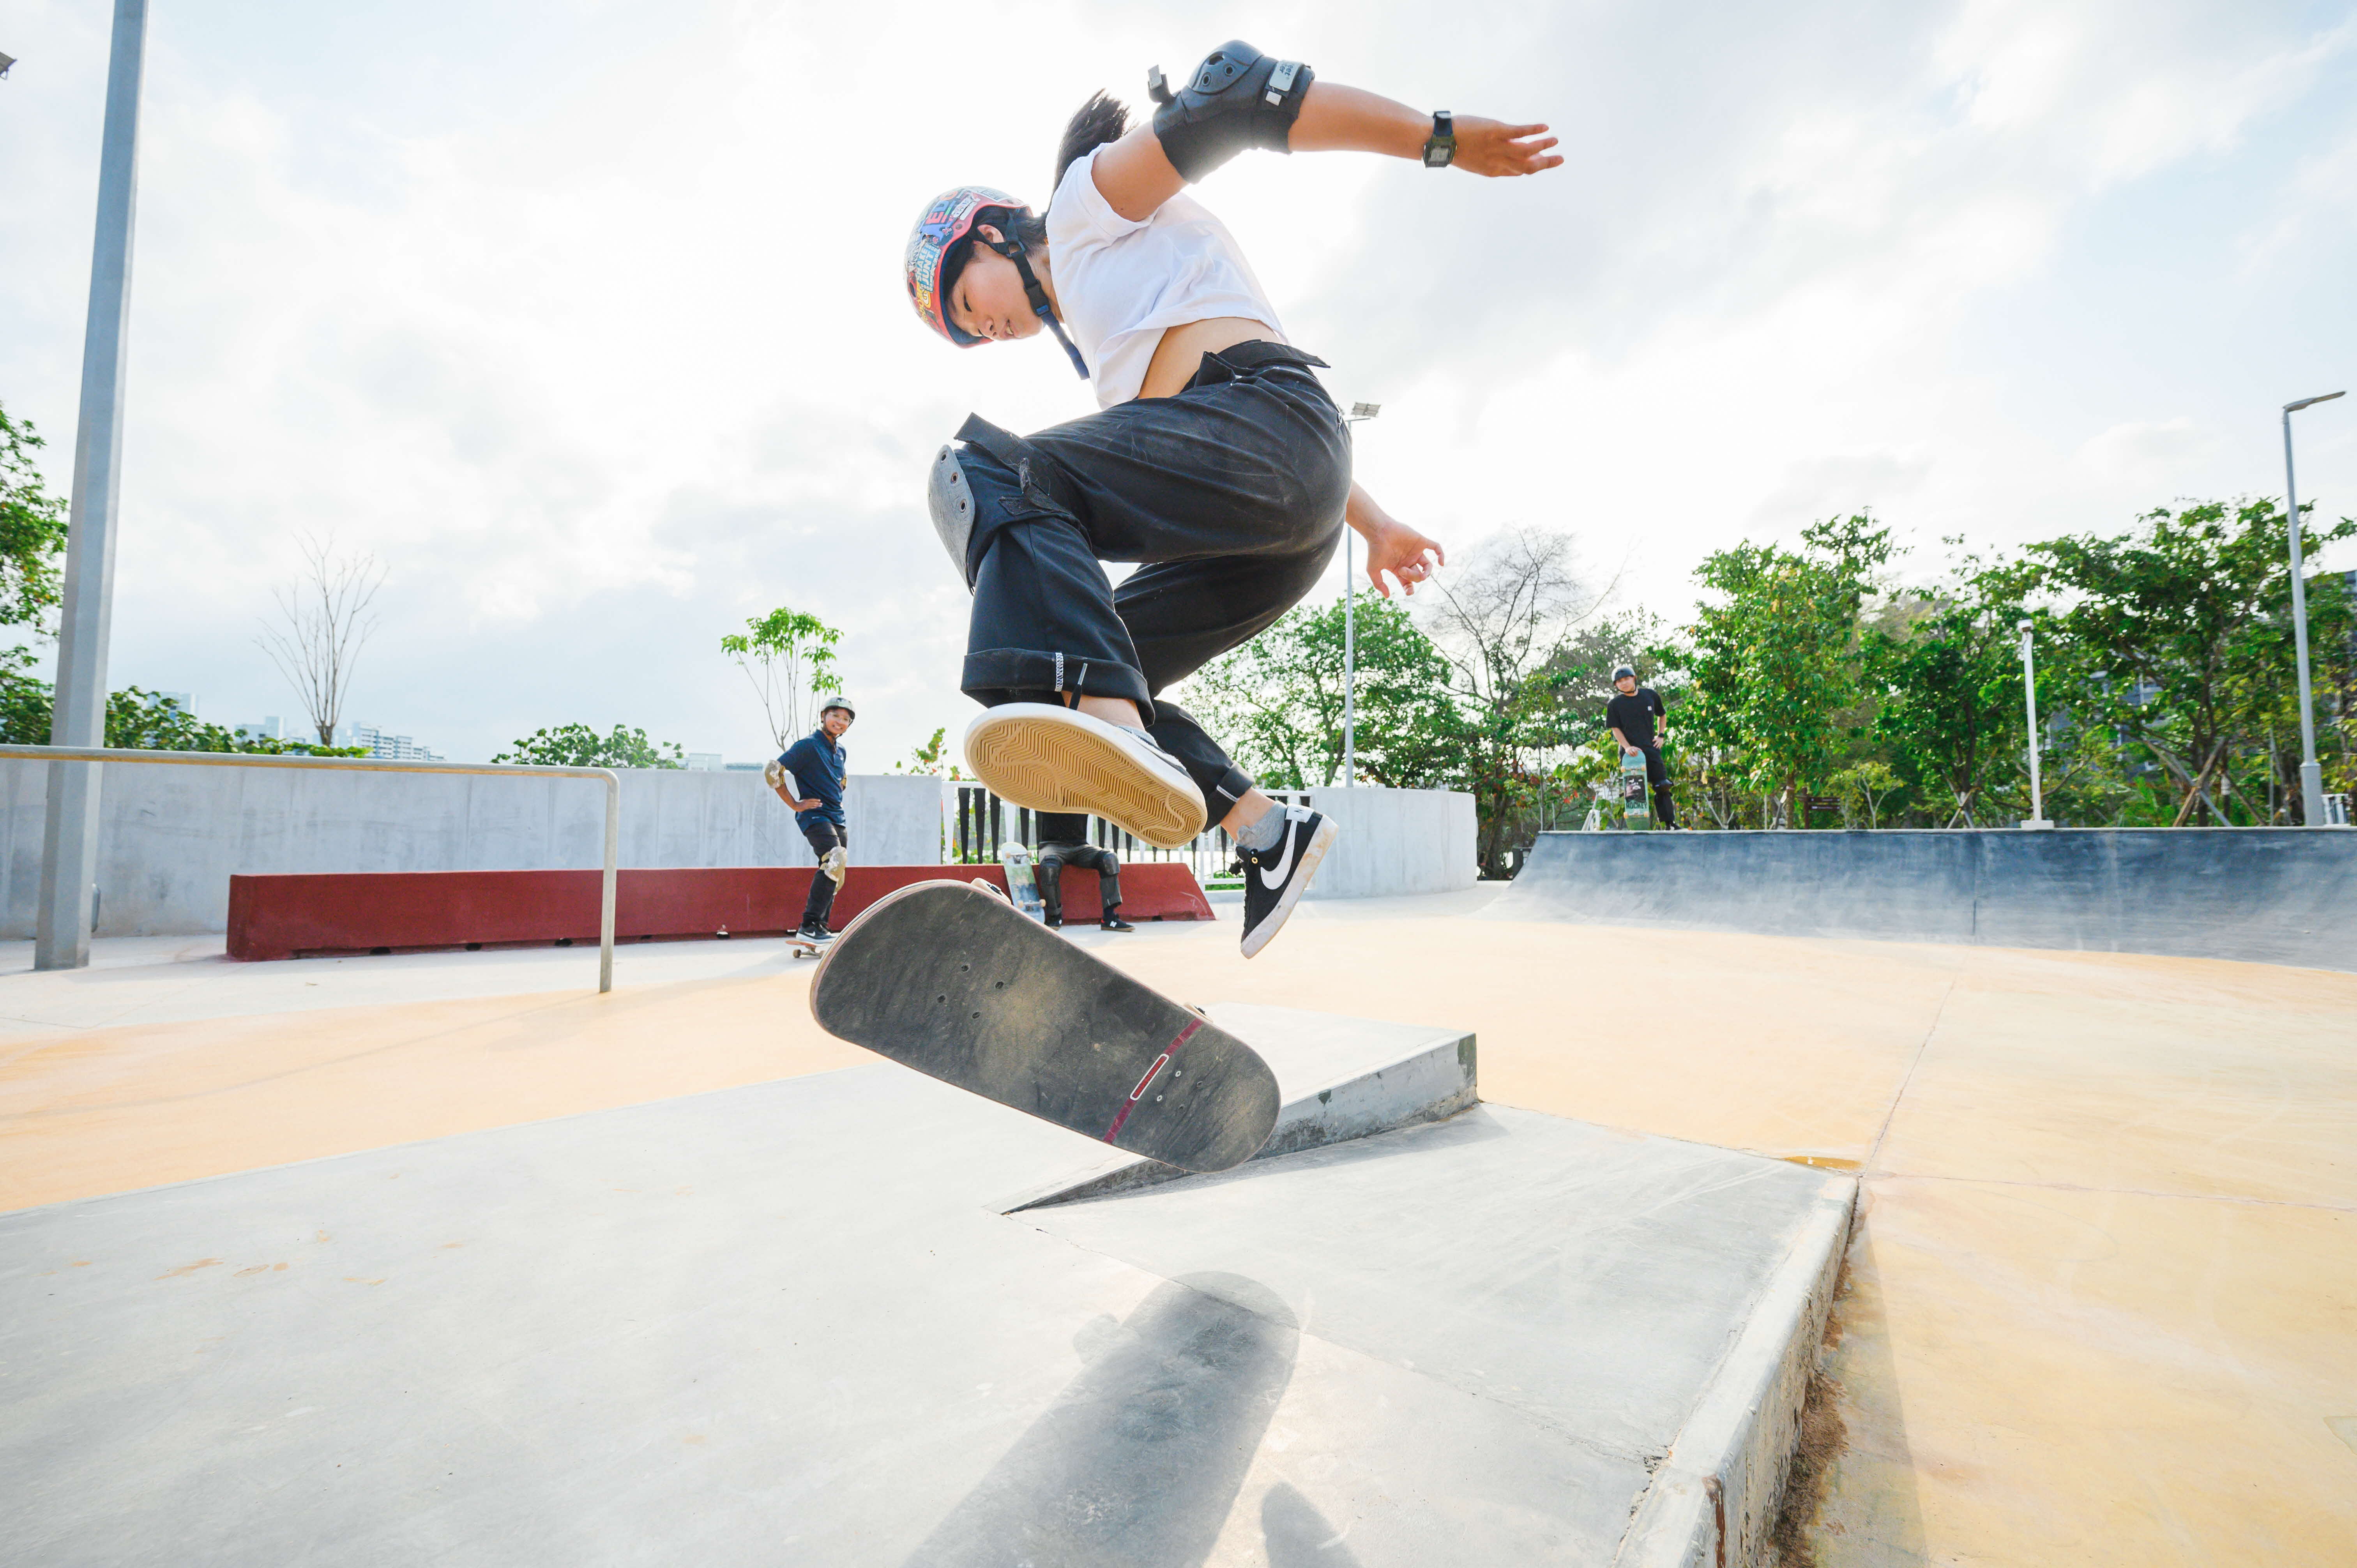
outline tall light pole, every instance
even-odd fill
[[[2282,417],[2286,467],[2291,600],[2296,646],[2296,660],[2303,758],[2300,772],[2304,825],[2321,826],[2326,821],[2320,767],[2316,755],[2299,512],[2293,466],[2292,413],[2315,404],[2341,397],[2345,392],[2336,392],[2287,403],[2283,407]]]
[[[2022,829],[2052,829],[2055,823],[2043,816],[2039,740],[2039,719],[2035,693],[2033,622],[2023,618],[2018,623],[2020,638],[2019,655],[2024,671],[2026,709],[2028,723],[2028,757],[2030,778],[2032,817],[2018,823]]]
[[[1355,785],[1355,733],[1354,685],[1355,669],[1354,602],[1355,577],[1354,532],[1346,525],[1345,628],[1345,684],[1343,723],[1344,734],[1343,782],[1346,789]],[[1379,403],[1355,403],[1345,422],[1351,425],[1374,418],[1381,413]]]
[[[81,747],[103,746],[111,605],[123,433],[124,391],[146,0],[115,0],[70,507],[69,537],[50,745]],[[36,969],[76,969],[88,965],[100,823],[101,767],[90,761],[49,764],[34,960]]]

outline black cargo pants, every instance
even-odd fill
[[[814,855],[821,863],[821,868],[815,873],[808,894],[802,917],[802,928],[826,927],[839,884],[823,870],[824,857],[836,847],[847,847],[847,830],[823,818],[813,821],[803,832]]]
[[[1668,772],[1658,743],[1649,743],[1639,747],[1645,759],[1647,780],[1654,815],[1664,826],[1675,828],[1676,818]]]
[[[1098,873],[1102,918],[1110,919],[1122,900],[1119,879],[1120,859],[1112,850],[1088,843],[1042,843],[1039,847],[1036,865],[1038,883],[1049,921],[1060,924],[1062,917],[1061,873],[1066,866]]]
[[[1178,759],[1202,791],[1213,822],[1254,783],[1190,715],[1158,694],[1211,660],[1254,638],[1302,598],[1321,576],[1339,541],[1351,479],[1349,427],[1311,369],[1324,362],[1290,346],[1256,340],[1205,356],[1192,383],[1175,398],[1138,399],[1020,439],[974,417],[960,430],[958,458],[976,507],[965,559],[974,604],[961,690],[987,706],[1019,701],[1064,703],[1071,693],[1134,700],[1157,744]],[[1145,564],[1114,589],[1101,562]]]

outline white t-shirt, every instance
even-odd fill
[[[1090,365],[1100,407],[1111,407],[1136,397],[1164,330],[1214,317],[1258,320],[1280,337],[1282,327],[1235,240],[1217,218],[1186,194],[1175,195],[1142,222],[1117,214],[1096,186],[1092,169],[1098,149],[1073,161],[1052,198],[1046,220],[1054,287],[1067,329]]]

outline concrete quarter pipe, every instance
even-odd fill
[[[2215,958],[2357,972],[2357,829],[2147,829],[1542,833],[1512,888],[1487,910],[1486,918]]]

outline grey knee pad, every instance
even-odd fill
[[[1189,81],[1173,95],[1157,68],[1149,73],[1148,91],[1158,106],[1153,120],[1154,132],[1175,169],[1189,183],[1196,182],[1248,146],[1289,154],[1289,134],[1315,73],[1306,63],[1276,60],[1241,40],[1230,40],[1205,57]]]
[[[976,510],[973,489],[962,468],[954,445],[943,445],[932,464],[928,489],[929,510],[934,527],[962,581],[967,581],[967,553]]]

